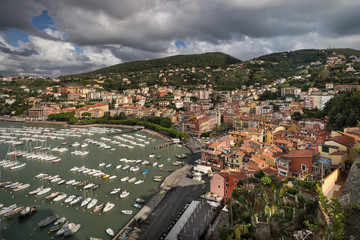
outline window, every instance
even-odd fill
[[[228,192],[229,191],[225,190],[225,194],[228,194]]]
[[[329,147],[323,146],[322,147],[322,152],[329,153]]]
[[[305,164],[301,164],[301,169],[302,171],[306,171],[306,165]]]
[[[218,185],[219,190],[220,189],[220,185]]]
[[[230,186],[227,184],[225,184],[226,188],[228,188]]]
[[[279,169],[279,174],[285,176],[287,176],[287,172]]]
[[[218,178],[218,181],[220,181],[220,178]]]
[[[234,181],[236,185],[238,181],[237,180],[236,178]]]

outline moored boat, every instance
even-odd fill
[[[98,201],[98,200],[94,198],[94,200],[93,198],[87,206],[87,209],[90,209],[95,206]]]
[[[102,203],[100,204],[96,206],[95,205],[94,212],[97,212],[103,209],[104,208],[104,204]]]
[[[130,215],[134,212],[131,210],[122,210],[121,212],[126,215]]]
[[[112,191],[108,194],[113,195],[117,193],[122,189],[120,188],[116,188],[112,190]]]
[[[126,198],[130,193],[125,190],[120,194],[120,198]]]
[[[138,203],[134,203],[131,205],[137,208],[141,208],[141,205]]]
[[[66,198],[67,194],[65,193],[61,193],[54,199],[52,200],[56,202],[61,200],[65,198]]]
[[[36,213],[37,209],[37,207],[35,206],[30,206],[32,207],[27,207],[22,210],[19,214],[18,217],[19,219],[23,219],[32,215],[35,213]]]
[[[81,225],[82,224],[77,224],[68,230],[64,232],[64,236],[66,237],[70,236],[74,234],[80,229]]]
[[[106,231],[106,233],[110,236],[114,236],[114,232],[111,228],[107,228]]]
[[[13,209],[14,210],[9,211],[3,215],[5,216],[3,217],[9,217],[14,215],[17,214],[23,210],[24,210],[25,207],[24,206],[20,206]]]
[[[37,193],[37,196],[39,196],[49,192],[50,190],[51,192],[51,188],[46,188]]]
[[[63,233],[70,229],[74,227],[76,225],[73,223],[66,223],[68,224],[64,224],[62,227],[56,234],[58,236],[62,235]]]
[[[56,220],[59,216],[57,214],[53,214],[49,216],[43,220],[38,223],[38,225],[39,227],[43,227],[47,225]]]
[[[116,205],[114,203],[108,202],[107,202],[103,209],[103,211],[104,213],[109,211]]]

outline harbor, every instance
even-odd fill
[[[83,239],[90,237],[110,238],[105,230],[110,227],[117,234],[137,214],[150,204],[154,195],[161,187],[161,180],[166,178],[171,172],[182,167],[172,165],[177,159],[176,154],[191,154],[187,148],[171,145],[158,150],[152,148],[166,142],[143,131],[134,132],[118,135],[109,135],[113,130],[106,128],[62,128],[62,126],[1,122],[0,129],[0,144],[1,158],[15,161],[15,156],[7,154],[12,151],[26,151],[29,155],[18,154],[16,161],[27,164],[23,167],[13,170],[1,167],[1,177],[0,182],[11,181],[31,185],[25,189],[17,191],[12,191],[7,188],[0,188],[0,204],[4,204],[4,207],[13,204],[27,207],[37,205],[37,213],[20,223],[16,217],[9,218],[1,217],[0,226],[0,237],[7,239],[28,239],[32,237],[36,239],[48,239],[50,234],[47,228],[39,229],[36,224],[51,214],[58,214],[76,224],[81,224],[81,228],[70,238]],[[81,201],[88,198],[98,199],[98,206],[101,202],[108,211],[96,211],[80,205]],[[65,203],[64,199],[57,201],[44,198],[57,192],[78,196],[72,201],[73,205]],[[49,192],[42,195],[30,195],[29,192],[42,186],[46,188],[52,188]],[[144,199],[146,203],[140,203],[141,209],[132,206],[136,198]],[[8,141],[23,142],[10,151],[9,146],[14,144]],[[75,186],[65,183],[72,180],[84,185]],[[48,174],[49,178],[46,179],[35,177],[41,173]],[[130,194],[126,197],[121,199],[120,194],[125,190]],[[137,178],[133,182],[121,181],[125,177],[132,179]],[[116,195],[109,194],[117,188],[121,189]],[[48,158],[40,158],[40,153],[48,155]],[[91,188],[83,189],[88,184],[95,184]],[[113,204],[106,207],[105,205],[109,202]],[[151,153],[157,157],[151,158]],[[186,162],[187,158],[180,160]],[[63,184],[57,184],[63,180]],[[35,138],[30,140],[25,138]],[[169,171],[160,171],[164,169]]]

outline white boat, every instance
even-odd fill
[[[27,163],[17,163],[17,164],[11,167],[10,169],[13,170],[21,168],[27,165],[25,164]]]
[[[0,216],[5,214],[11,211],[17,207],[17,206],[18,205],[14,204],[8,207],[4,207],[0,212]]]
[[[38,187],[38,188],[34,190],[29,192],[30,196],[31,195],[35,194],[41,191],[42,189],[43,191],[43,186],[42,186]]]
[[[90,203],[90,201],[93,199],[89,197],[90,198],[86,198],[86,199],[82,201],[81,206],[81,207],[85,206]]]
[[[107,202],[103,210],[103,212],[107,212],[111,210],[115,205],[114,203],[108,202]]]
[[[48,193],[50,190],[51,192],[51,188],[46,188],[37,193],[37,197],[38,196]]]
[[[69,180],[64,184],[69,185],[70,185],[74,183],[75,182],[77,181],[74,179],[70,180]]]
[[[148,156],[148,157],[152,158],[155,157],[155,153],[153,153]]]
[[[84,148],[88,146],[88,144],[87,143],[83,143],[81,146],[81,148]]]
[[[122,166],[123,165],[118,165],[114,168],[116,169],[120,169]]]
[[[121,211],[123,214],[130,215],[134,212],[131,210],[123,210]]]
[[[113,189],[110,193],[110,195],[113,195],[117,193],[122,189],[120,188],[117,188]]]
[[[130,170],[131,172],[135,172],[139,170],[140,168],[137,166],[133,166],[135,167],[131,167]]]
[[[110,236],[114,236],[114,232],[111,228],[107,228],[106,231],[106,233]]]
[[[144,182],[144,180],[141,180],[141,179],[137,181],[133,184],[140,184]]]
[[[126,198],[130,193],[125,190],[120,194],[120,198]]]
[[[108,164],[105,166],[105,168],[109,168],[113,165],[111,164],[112,163]]]
[[[77,204],[82,201],[83,198],[81,197],[75,197],[70,203],[70,205],[74,205]]]
[[[113,175],[108,178],[111,180],[117,178],[117,176],[115,175]]]
[[[66,182],[66,180],[62,179],[64,180],[59,181],[58,184],[59,185],[60,185]]]
[[[52,183],[61,181],[63,179],[60,177],[58,177],[51,180]]]
[[[80,229],[81,225],[82,224],[76,224],[76,225],[64,232],[64,236],[67,237],[72,235],[78,231]]]
[[[98,201],[98,200],[94,198],[94,200],[93,198],[87,206],[87,209],[90,209],[95,206]]]
[[[48,176],[48,173],[44,173],[46,172],[42,173],[40,173],[34,177],[38,178],[42,178]]]
[[[55,234],[58,236],[62,235],[62,234],[71,228],[72,228],[76,225],[73,223],[68,223],[62,226],[62,228]]]
[[[64,202],[67,203],[73,201],[76,196],[77,195],[71,195],[67,198],[66,198]]]
[[[129,183],[134,182],[136,181],[136,177],[134,177],[128,180]]]
[[[60,193],[61,192],[54,192],[49,195],[44,198],[48,200],[49,199],[51,199],[57,197]]]
[[[129,165],[125,165],[122,169],[122,170],[126,170],[130,168],[130,166]]]
[[[127,176],[123,178],[119,181],[124,182],[129,180],[129,177]]]
[[[100,163],[99,166],[100,167],[106,166],[105,165],[104,161],[103,163]]]
[[[159,164],[156,162],[155,162],[151,165],[154,167],[155,167]]]
[[[72,168],[68,171],[75,172],[79,170],[79,167],[74,167]]]
[[[66,198],[67,194],[65,193],[61,193],[52,201],[58,202],[56,201],[60,201],[65,198]]]
[[[93,187],[94,186],[96,185],[94,183],[90,183],[88,184],[82,188],[85,189],[89,189]]]

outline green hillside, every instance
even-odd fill
[[[157,59],[150,60],[136,61],[123,63],[100,69],[91,72],[97,74],[112,73],[133,72],[146,70],[153,69],[165,68],[169,66],[188,67],[204,67],[208,66],[213,67],[223,67],[232,64],[242,62],[238,59],[226,54],[217,52],[212,52],[214,53],[209,53],[189,55],[180,55]]]

